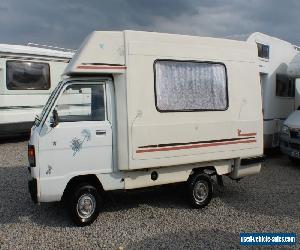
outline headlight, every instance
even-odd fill
[[[282,130],[281,129],[282,134],[287,135],[289,135],[289,127],[285,125],[283,125]]]

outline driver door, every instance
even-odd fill
[[[106,92],[106,82],[71,82],[65,86],[62,92],[58,97],[54,108],[57,112],[58,121],[57,125],[53,128],[54,118],[52,114],[49,114],[41,132],[39,143],[39,152],[40,178],[45,180],[44,185],[40,187],[43,194],[43,186],[47,187],[47,181],[55,180],[56,186],[65,185],[65,179],[79,175],[112,172],[112,130],[111,121],[108,120],[107,109],[112,107],[107,107],[107,94],[112,94]]]

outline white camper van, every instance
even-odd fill
[[[250,35],[240,36],[233,36],[230,38],[243,40],[257,45],[259,64],[260,80],[264,119],[264,148],[273,148],[279,146],[280,132],[284,121],[293,111],[297,109],[300,104],[299,96],[300,96],[298,92],[295,93],[295,84],[299,85],[300,90],[300,83],[296,79],[298,76],[289,73],[289,68],[294,59],[299,53],[300,48],[288,42],[259,32],[256,32]],[[299,64],[297,64],[297,74],[300,70]]]
[[[227,176],[236,180],[246,176],[259,173],[263,154],[263,123],[256,45],[243,42],[219,39],[135,31],[122,32],[94,32],[85,41],[69,64],[64,73],[67,78],[58,84],[32,128],[28,149],[30,177],[29,187],[32,198],[36,202],[66,201],[75,222],[82,226],[89,224],[95,220],[101,206],[103,192],[111,190],[125,190],[186,181],[188,188],[188,195],[193,206],[199,208],[207,205],[212,197],[212,175]]]
[[[31,46],[0,44],[0,137],[5,137],[25,133],[29,134],[34,118],[41,110],[49,95],[61,79],[61,75],[65,67],[72,56],[74,52],[66,51],[61,51],[56,49],[42,48],[30,45]]]

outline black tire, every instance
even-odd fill
[[[99,192],[96,187],[90,184],[86,183],[80,183],[69,193],[68,198],[68,209],[72,219],[76,225],[81,227],[89,225],[95,221],[100,211],[103,201],[101,196]]]
[[[202,208],[206,206],[210,203],[212,197],[213,191],[212,182],[211,178],[207,174],[201,173],[196,173],[191,176],[190,177],[188,181],[188,194],[191,205],[195,208]]]

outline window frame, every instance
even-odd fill
[[[267,60],[267,62],[270,58],[270,45],[266,44],[256,41],[257,49],[257,51],[258,55],[257,53],[258,58],[265,60]],[[262,55],[264,50],[263,49],[265,47],[269,48],[268,49],[268,55],[267,57],[263,57],[259,56],[259,50],[258,46],[260,45],[262,46]]]
[[[278,73],[274,76],[276,77],[275,80],[275,97],[279,98],[288,99],[295,99],[296,91],[296,84],[295,79],[290,79],[287,75]],[[277,78],[279,76],[283,76],[289,79],[289,83],[288,85],[292,87],[292,91],[293,95],[289,96],[285,96],[279,95],[277,93],[277,81],[278,83]],[[290,85],[290,81],[292,81],[291,83]]]
[[[228,84],[228,78],[227,69],[226,65],[222,62],[207,61],[189,60],[166,59],[156,59],[153,64],[154,76],[154,88],[155,106],[157,111],[161,113],[165,113],[184,112],[202,112],[221,111],[227,111],[229,108],[229,103]],[[225,86],[226,94],[226,107],[223,109],[192,109],[172,110],[160,110],[157,104],[157,87],[156,76],[156,63],[158,62],[176,62],[197,63],[201,64],[201,63],[222,65],[224,67],[225,71],[225,80],[226,88]]]
[[[5,86],[8,91],[18,91],[16,92],[23,91],[48,91],[50,90],[52,86],[51,81],[51,68],[49,63],[48,62],[44,62],[27,60],[6,60],[5,65],[5,82],[6,82]],[[28,63],[43,64],[48,66],[49,72],[47,81],[49,82],[49,87],[45,89],[37,88],[16,89],[9,88],[8,83],[8,63],[11,63],[9,62],[18,63]]]
[[[88,120],[70,121],[58,121],[61,123],[68,123],[87,122],[103,122],[108,121],[107,102],[107,89],[106,82],[94,82],[92,81],[87,83],[83,83],[83,81],[71,81],[64,85],[64,87],[60,90],[60,94],[57,97],[53,106],[52,110],[56,108],[58,100],[60,99],[66,89],[71,85],[89,85],[87,86],[94,85],[102,85],[103,87],[104,105],[104,109],[105,113],[104,116],[104,120]],[[48,115],[49,117],[49,114]]]

